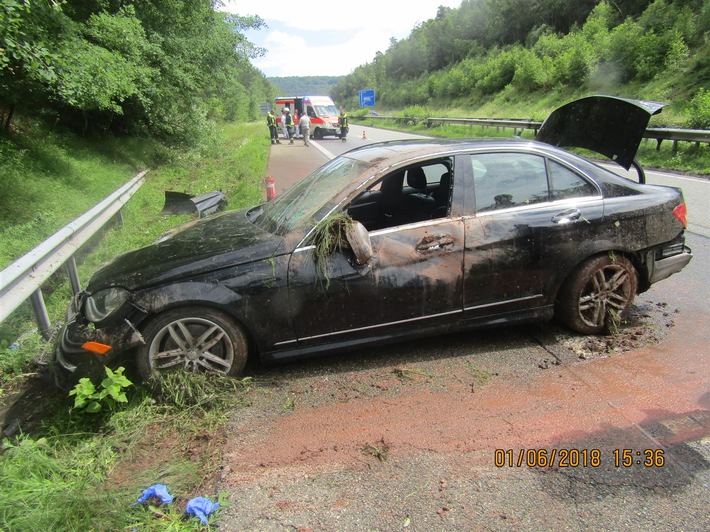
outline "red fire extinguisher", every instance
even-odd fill
[[[273,177],[269,176],[265,179],[267,201],[270,201],[274,199],[276,194],[275,187],[275,181]]]

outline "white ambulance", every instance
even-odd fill
[[[299,116],[305,111],[310,118],[311,124],[311,136],[315,139],[321,139],[326,136],[340,136],[340,130],[338,126],[338,121],[339,111],[330,97],[326,96],[314,96],[292,97],[275,97],[276,114],[278,123],[281,124],[281,109],[288,106],[293,117],[297,111]]]

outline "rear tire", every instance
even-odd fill
[[[239,326],[223,313],[211,309],[199,308],[181,308],[170,310],[157,316],[146,328],[144,332],[145,345],[140,347],[137,354],[137,364],[139,373],[144,380],[159,374],[171,371],[204,372],[222,374],[235,377],[240,375],[247,361],[248,347],[246,336]]]
[[[602,255],[588,260],[575,270],[561,288],[555,310],[556,317],[573,330],[585,334],[596,334],[613,331],[619,320],[628,310],[637,291],[638,281],[637,272],[629,260],[622,256]]]

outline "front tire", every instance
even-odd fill
[[[235,377],[240,375],[247,361],[248,347],[246,337],[241,328],[223,313],[211,309],[195,308],[182,308],[170,310],[160,315],[147,326],[144,332],[145,345],[138,350],[137,363],[139,374],[146,380],[159,374],[176,371],[217,373]]]
[[[637,291],[638,281],[637,272],[629,260],[621,256],[605,255],[590,259],[581,265],[564,284],[559,295],[555,312],[557,318],[573,330],[585,334],[598,334],[605,331],[611,331],[618,321],[628,310]]]

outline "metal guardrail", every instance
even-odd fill
[[[0,322],[3,321],[27,299],[31,300],[39,330],[46,340],[50,337],[51,325],[41,292],[41,286],[57,270],[66,263],[71,287],[75,294],[80,290],[79,280],[74,255],[80,248],[110,220],[116,215],[143,183],[147,169],[134,176],[131,180],[89,211],[57,232],[44,242],[0,272]]]
[[[517,134],[517,130],[533,129],[536,133],[542,124],[542,122],[527,120],[489,119],[463,118],[426,118],[427,124],[446,124],[476,126],[506,128],[513,128]]]
[[[543,122],[528,120],[499,119],[457,118],[434,118],[416,119],[404,117],[384,116],[368,116],[367,119],[380,120],[378,119],[400,121],[417,120],[421,122],[426,121],[429,125],[436,124],[445,124],[505,128],[513,128],[516,135],[518,130],[533,129],[536,134]],[[643,138],[653,139],[657,141],[658,150],[663,140],[673,141],[673,151],[675,152],[679,141],[710,144],[710,130],[659,128],[647,128]]]

